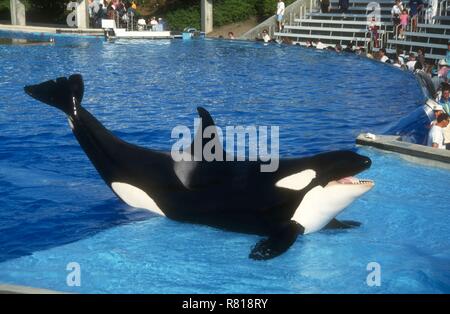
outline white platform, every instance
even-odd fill
[[[114,28],[115,38],[134,39],[170,39],[175,38],[171,35],[171,31],[128,31],[125,29],[120,29],[116,28],[115,30]]]

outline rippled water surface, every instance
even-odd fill
[[[97,39],[80,39],[57,37],[55,44],[42,46],[0,45],[0,281],[77,292],[259,292],[292,293],[315,292],[450,292],[450,228],[449,195],[450,172],[408,163],[396,156],[372,150],[364,150],[373,160],[373,167],[364,176],[376,180],[376,187],[344,212],[343,217],[364,222],[361,228],[343,232],[323,232],[301,237],[285,255],[267,262],[255,262],[247,258],[251,246],[258,241],[258,237],[226,232],[207,227],[182,224],[128,207],[118,200],[102,181],[74,138],[62,113],[33,100],[22,93],[24,85],[77,73],[83,74],[86,86],[83,104],[108,128],[125,140],[152,148],[169,150],[174,141],[170,138],[172,127],[182,124],[193,128],[196,106],[208,108],[218,125],[264,125],[280,127],[280,152],[282,156],[298,156],[342,148],[354,148],[354,138],[361,131],[379,132],[415,108],[423,98],[414,77],[395,68],[355,56],[288,47],[220,41],[125,41],[110,43]],[[82,286],[71,288],[66,285],[66,265],[74,260],[82,266]],[[382,266],[382,287],[367,287],[367,264],[374,261]]]

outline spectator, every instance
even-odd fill
[[[422,73],[426,72],[424,70],[424,68],[420,62],[418,61],[416,61],[414,65],[414,69],[413,72],[416,73],[422,72]]]
[[[393,61],[393,63],[392,63],[394,67],[402,68],[402,64],[401,64],[399,59],[397,56]]]
[[[278,0],[277,7],[277,13],[276,11],[277,17],[278,29],[280,32],[283,28],[283,20],[285,12],[285,5],[283,1],[282,0]]]
[[[338,5],[340,14],[341,13],[347,13],[348,11],[349,4],[349,0],[339,0]]]
[[[141,17],[142,18],[138,19],[137,23],[138,31],[142,31],[146,29],[147,25],[145,19]]]
[[[428,4],[428,8],[426,10],[425,19],[425,23],[429,24],[433,24],[435,23],[435,19],[433,18],[437,15],[438,5],[438,0],[429,0]]]
[[[446,78],[448,73],[448,62],[447,64],[446,59],[441,59],[438,64],[439,67],[438,72],[438,76],[442,78]]]
[[[445,87],[442,91],[441,98],[440,96],[439,104],[441,105],[444,112],[450,115],[450,89],[446,88]]]
[[[330,0],[320,0],[321,12],[324,13],[329,13],[330,4]]]
[[[234,33],[230,31],[228,34],[228,38],[232,40],[234,40],[235,39],[234,34]]]
[[[412,51],[409,56],[409,60],[410,61],[406,62],[406,65],[409,71],[413,72],[415,68],[415,65],[417,61],[416,62],[416,57],[414,53]]]
[[[315,43],[315,48],[318,49],[322,50],[327,48],[328,47],[319,40],[321,39],[317,39]]]
[[[367,58],[366,52],[364,47],[358,47],[355,52],[357,55],[362,56],[366,56]]]
[[[418,15],[424,6],[423,1],[421,0],[411,0],[409,1],[410,13],[412,28],[412,32],[416,32],[417,31],[417,27]]]
[[[287,45],[293,45],[294,43],[292,39],[293,38],[287,37],[281,37],[281,43]]]
[[[449,115],[450,109],[450,87],[447,83],[446,85],[442,90],[442,94],[439,102],[439,106],[441,106],[440,110],[441,108],[440,114],[446,113],[445,114]],[[446,149],[450,151],[450,125],[449,125],[445,127],[444,127],[442,131],[444,136],[444,144],[446,145]]]
[[[445,60],[448,65],[450,62],[450,40],[447,45],[447,50]]]
[[[262,33],[262,38],[265,43],[267,43],[271,41],[271,37],[269,36],[268,31],[264,29]]]
[[[442,113],[437,117],[436,122],[432,127],[430,130],[428,135],[427,146],[440,149],[445,149],[444,140],[443,128],[447,127],[449,123],[449,117],[446,113]]]
[[[403,63],[406,63],[408,60],[409,55],[407,54],[406,50],[403,50],[400,54],[399,52],[399,56],[403,61]]]
[[[109,19],[113,19],[114,21],[115,17],[115,13],[116,15],[115,8],[115,7],[112,1],[111,1],[107,7],[107,18]]]
[[[347,45],[345,49],[342,51],[352,53],[354,52],[353,46],[353,43],[350,41]]]
[[[419,48],[417,52],[418,56],[417,54],[417,61],[421,64],[422,68],[425,68],[425,57],[424,52],[422,48]]]
[[[151,25],[157,25],[158,23],[155,16],[154,16],[149,20],[148,24]]]
[[[379,28],[376,22],[376,20],[375,16],[373,16],[370,24],[368,28],[368,29],[371,34],[371,38],[374,44],[374,48],[379,48],[379,35],[378,30]]]
[[[400,22],[400,16],[402,12],[402,8],[403,9],[400,3],[400,0],[396,0],[396,2],[392,8],[391,11],[393,26],[394,26],[395,38],[397,38],[399,34]]]
[[[426,103],[428,106],[432,108],[434,116],[434,120],[429,124],[428,129],[431,129],[436,123],[437,118],[442,114],[444,113],[442,106],[437,103],[431,99],[428,99]]]
[[[406,51],[401,52],[401,50],[397,48],[396,54],[394,62],[394,64],[399,64],[401,68],[402,67],[405,65],[405,61],[404,56],[406,56]]]
[[[391,63],[390,59],[389,58],[386,54],[386,50],[385,48],[381,48],[379,51],[379,60],[384,63]]]
[[[405,39],[404,33],[406,30],[409,22],[409,18],[408,13],[406,9],[403,9],[402,13],[400,16],[400,32],[399,39]]]
[[[165,22],[162,18],[158,18],[158,23],[157,27],[158,31],[164,31],[165,27]]]
[[[127,12],[130,16],[135,16],[136,14],[137,5],[133,2],[130,3],[132,4],[128,3]]]

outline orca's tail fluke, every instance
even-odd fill
[[[69,77],[70,78],[62,77],[57,79],[44,82],[40,84],[27,86],[24,89],[26,93],[35,99],[57,108],[61,110],[70,116],[76,116],[77,112],[77,109],[81,104],[84,92],[84,85],[82,75],[76,74]]]

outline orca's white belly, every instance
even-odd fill
[[[292,219],[302,225],[305,229],[304,234],[312,233],[320,230],[323,228],[357,198],[361,194],[352,187],[340,184],[327,187],[317,186],[310,190],[304,197],[301,203],[297,209]]]

